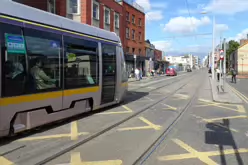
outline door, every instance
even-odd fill
[[[115,98],[116,86],[116,46],[104,44],[102,44],[102,87],[101,104],[105,104],[108,103],[113,102]]]

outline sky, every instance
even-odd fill
[[[238,41],[243,38],[247,38],[248,30],[248,0],[136,0],[136,2],[145,9],[146,19],[146,39],[148,39],[154,44],[157,49],[164,51],[166,56],[184,55],[189,53],[200,56],[202,58],[210,52],[212,47],[213,18],[215,15],[215,45],[220,44],[220,38],[226,38],[226,40],[234,40]]]

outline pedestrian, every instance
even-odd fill
[[[140,81],[142,78],[142,73],[143,75],[142,69],[141,67],[140,70]]]
[[[236,83],[236,79],[237,71],[233,68],[231,68],[232,80],[232,84],[233,82]]]
[[[139,77],[139,71],[137,67],[135,70],[135,74],[136,80],[139,80],[140,75]]]
[[[217,79],[219,82],[220,76],[220,69],[218,68],[216,69],[217,75]]]

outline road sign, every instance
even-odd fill
[[[224,56],[222,54],[220,57],[220,60],[224,60]]]
[[[221,50],[220,49],[220,53],[223,53],[225,51]]]
[[[136,59],[136,55],[134,53],[134,59]]]

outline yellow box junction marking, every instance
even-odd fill
[[[240,92],[234,88],[232,87],[228,84],[227,86],[236,94],[245,102],[248,104],[248,98]]]
[[[79,152],[74,152],[76,153],[72,153],[71,156],[71,160],[70,164],[73,165],[123,165],[123,164],[122,160],[112,160],[102,161],[86,162],[82,162],[81,157]]]
[[[174,94],[173,98],[174,97],[176,99],[185,100],[189,99],[189,96],[188,95],[180,94]]]
[[[162,103],[161,104],[163,105],[167,107],[168,108],[164,108],[162,109],[171,110],[177,110],[177,108],[175,107],[173,107],[169,105]]]
[[[24,138],[17,141],[27,141],[42,140],[48,139],[63,138],[71,138],[71,140],[77,140],[79,136],[83,135],[87,135],[90,133],[86,132],[78,132],[78,130],[77,121],[73,121],[71,124],[71,133],[69,134],[62,134],[52,135],[42,136],[32,137]]]
[[[208,119],[204,119],[208,122],[212,122],[226,119],[235,119],[248,118],[248,116],[244,115],[240,115],[238,116],[232,116],[224,117],[216,118]]]
[[[163,161],[175,160],[179,160],[188,159],[197,158],[203,162],[208,165],[219,165],[216,162],[209,158],[211,156],[215,156],[232,154],[239,153],[248,153],[248,149],[244,148],[236,149],[238,150],[230,149],[223,150],[223,154],[218,151],[200,152],[194,149],[188,145],[186,144],[182,141],[178,139],[173,139],[174,142],[178,145],[183,148],[190,153],[182,154],[172,155],[166,156],[162,156],[158,157],[158,160]]]
[[[240,132],[238,130],[228,127],[225,126],[217,123],[212,123],[214,122],[210,119],[206,119],[199,116],[193,115],[191,115],[198,119],[200,119],[204,122],[209,123],[211,123],[217,126],[221,127],[225,129],[231,130],[233,132]]]
[[[218,103],[203,99],[199,99],[199,101],[203,104],[194,106],[197,107],[202,107],[213,106],[218,107],[220,108],[229,110],[241,113],[246,113],[245,109],[243,105],[228,104],[222,103]],[[232,108],[235,107],[237,108]]]
[[[98,115],[104,115],[117,114],[121,114],[132,113],[133,111],[128,107],[124,105],[122,107],[126,110],[124,111],[118,111],[110,112],[106,112],[98,113]]]
[[[130,127],[122,128],[118,129],[118,131],[125,131],[138,130],[151,129],[160,130],[162,127],[160,125],[156,125],[152,123],[143,117],[139,117],[140,120],[147,124],[147,126],[134,127]]]
[[[2,156],[0,156],[0,165],[13,165],[15,164]]]

